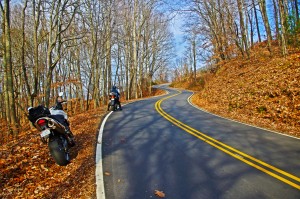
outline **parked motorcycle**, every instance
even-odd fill
[[[61,166],[66,166],[70,161],[69,149],[75,145],[74,136],[70,130],[67,115],[62,109],[62,102],[57,100],[56,105],[49,109],[41,105],[34,107],[28,108],[29,114],[28,118],[33,124],[40,132],[41,139],[43,143],[47,144],[51,155],[56,163]],[[60,93],[59,95],[60,97],[64,94]]]
[[[120,103],[119,98],[117,94],[118,93],[112,92],[109,93],[109,98],[108,109],[106,110],[113,111],[119,110],[117,109],[120,108]]]

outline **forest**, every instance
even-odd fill
[[[112,85],[117,85],[121,92],[122,102],[152,95],[161,95],[163,91],[151,90],[153,83],[174,82],[173,86],[198,91],[192,99],[193,103],[215,114],[278,131],[287,132],[291,135],[299,137],[300,122],[300,39],[299,0],[97,0],[1,0],[0,31],[0,192],[0,198],[96,198],[95,179],[95,155],[99,125],[106,111],[107,95]],[[60,90],[65,93],[64,98],[68,100],[67,109],[71,125],[77,143],[72,151],[73,161],[63,168],[55,164],[49,155],[47,147],[41,143],[40,136],[37,130],[29,124],[27,117],[27,108],[41,104],[51,106]],[[174,28],[174,20],[180,20],[181,27]],[[127,143],[125,138],[115,138],[121,143]],[[109,171],[104,171],[105,176],[114,175]],[[183,40],[178,42],[178,37],[183,35]],[[180,49],[183,55],[177,55]]]
[[[2,18],[1,51],[2,52],[0,101],[1,118],[8,124],[9,134],[17,135],[20,125],[27,122],[26,112],[28,107],[42,104],[49,106],[60,91],[64,91],[72,109],[82,111],[105,104],[109,90],[113,85],[117,85],[127,100],[142,97],[152,85],[153,74],[160,68],[166,67],[170,52],[172,35],[168,29],[167,18],[156,9],[159,3],[158,1],[96,1],[63,0],[55,1],[36,0],[30,1],[26,0],[12,4],[11,1],[1,1]]]
[[[279,46],[282,57],[289,55],[289,47],[299,47],[299,23],[299,2],[294,0],[206,0],[174,1],[152,0],[61,0],[57,1],[39,0],[32,0],[12,1],[6,0],[1,2],[1,30],[0,101],[1,121],[6,124],[6,130],[2,131],[2,135],[18,135],[19,129],[28,121],[26,116],[28,107],[43,104],[49,107],[59,91],[64,91],[71,110],[82,112],[102,105],[106,103],[108,92],[112,85],[118,85],[126,100],[142,97],[151,91],[151,87],[154,81],[163,82],[180,79],[188,73],[193,75],[195,81],[200,70],[205,70],[216,73],[223,62],[239,56],[246,60],[251,58],[251,48],[258,43],[263,43],[271,56],[274,52],[273,47],[275,42]],[[185,50],[183,57],[176,57],[175,50],[174,36],[171,26],[175,15],[181,15],[183,26]]]

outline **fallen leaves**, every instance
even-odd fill
[[[219,115],[247,123],[300,137],[300,89],[299,85],[300,79],[299,50],[283,59],[280,54],[276,54],[276,48],[274,48],[275,52],[274,57],[265,56],[262,49],[256,48],[252,55],[251,59],[243,62],[243,67],[240,67],[240,58],[233,59],[224,64],[216,74],[211,73],[200,76],[199,81],[205,79],[205,87],[192,98],[193,103],[209,111]],[[187,81],[181,85],[186,89],[190,86],[184,85]],[[176,84],[178,87],[180,84]]]
[[[0,198],[29,198],[78,198],[96,198],[95,181],[95,149],[97,142],[97,132],[102,115],[106,112],[106,107],[95,109],[70,117],[71,129],[75,136],[76,146],[70,150],[71,159],[71,163],[65,167],[61,167],[55,164],[50,156],[47,145],[43,144],[40,139],[39,132],[34,129],[30,129],[29,125],[23,127],[25,130],[19,134],[18,139],[13,139],[10,137],[0,137]],[[0,119],[0,131],[6,128],[6,122]],[[161,90],[154,89],[153,95],[159,95],[163,93]],[[126,138],[121,138],[120,143],[126,143]],[[124,180],[118,179],[119,184]],[[106,171],[105,175],[112,175]]]
[[[162,198],[166,197],[165,196],[165,193],[163,191],[155,190],[154,193],[157,197]]]
[[[43,144],[39,138],[39,134],[36,130],[24,132],[20,135],[20,139],[3,144],[0,149],[0,198],[88,198],[95,198],[95,150],[97,130],[101,118],[100,114],[106,110],[98,109],[71,117],[71,128],[75,136],[76,146],[70,150],[72,160],[70,164],[65,167],[61,167],[55,164],[50,156],[47,145]],[[98,116],[94,117],[96,113]]]
[[[112,174],[109,172],[104,172],[105,177],[106,176],[110,176]]]

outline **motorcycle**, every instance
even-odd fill
[[[117,109],[120,108],[120,104],[119,99],[117,95],[118,94],[114,92],[110,92],[109,94],[109,98],[108,109],[106,110],[113,111],[119,110]]]
[[[56,106],[54,106],[49,109],[41,105],[36,107],[32,107],[28,109],[29,113],[28,118],[33,124],[40,132],[41,139],[43,143],[48,144],[48,148],[52,157],[57,164],[61,166],[65,166],[70,163],[70,159],[69,150],[71,147],[75,145],[74,137],[69,128],[69,124],[68,120],[67,115],[62,109],[61,102],[56,101]],[[62,92],[59,94],[60,98],[63,94]]]

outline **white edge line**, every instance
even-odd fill
[[[282,133],[274,131],[260,127],[245,123],[235,120],[228,118],[223,117],[219,115],[214,114],[193,104],[190,100],[191,98],[195,93],[193,91],[189,91],[193,93],[192,94],[187,100],[189,104],[195,108],[197,108],[197,109],[207,113],[218,117],[221,118],[231,121],[235,122],[249,126],[264,130],[270,132],[278,134],[289,137],[296,139],[300,139],[300,138],[290,135],[289,135]]]
[[[98,137],[97,141],[96,156],[96,171],[95,175],[96,179],[96,198],[99,199],[105,199],[105,194],[103,174],[102,155],[102,137],[104,128],[106,121],[112,112],[112,111],[108,114],[107,114],[102,123],[100,128]]]
[[[113,112],[112,110],[110,113],[106,115],[106,116],[102,122],[99,131],[99,133],[97,141],[96,154],[96,170],[95,174],[96,180],[96,198],[99,199],[105,199],[104,178],[103,175],[102,152],[102,139],[104,127],[106,122],[108,118]],[[128,104],[135,103],[133,102],[139,101],[146,100],[150,98],[145,98],[147,99],[136,100],[132,102],[128,102],[122,106],[126,106]],[[167,91],[167,94],[163,94],[158,96],[151,97],[154,98],[159,97],[165,95],[166,95],[170,92]]]

